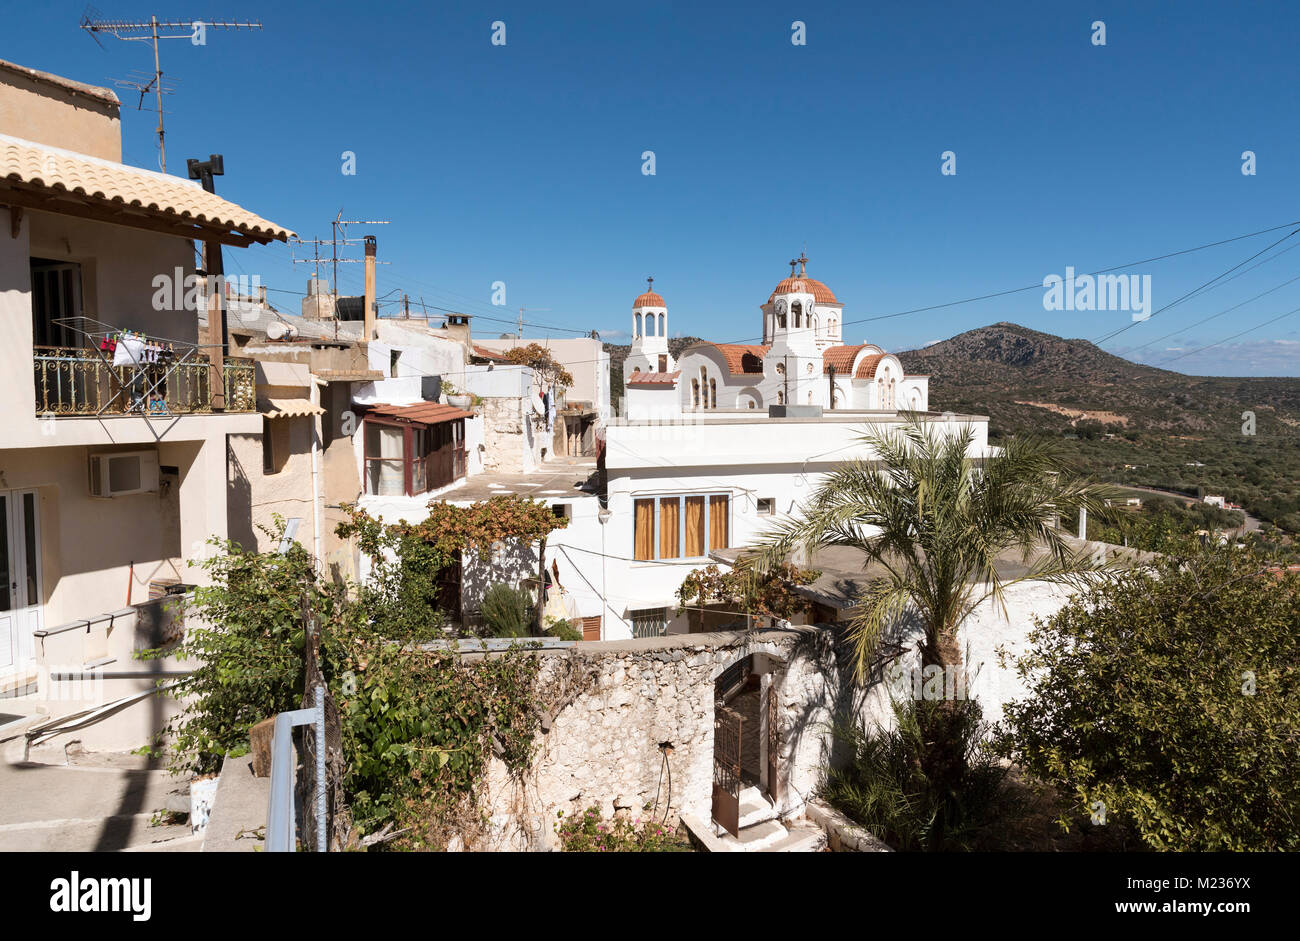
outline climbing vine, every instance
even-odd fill
[[[811,583],[819,577],[820,572],[786,564],[775,565],[760,574],[747,561],[742,560],[734,567],[725,571],[716,564],[693,570],[683,581],[676,594],[679,604],[679,614],[687,608],[717,604],[734,605],[742,614],[788,619],[805,608],[808,601],[794,591],[797,586]]]

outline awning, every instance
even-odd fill
[[[258,411],[265,417],[270,419],[281,418],[306,417],[324,414],[324,409],[305,398],[271,398],[259,397],[257,401]]]
[[[191,238],[211,239],[237,245],[288,239],[294,233],[204,190],[197,182],[0,134],[0,204],[82,216],[123,225],[156,229]]]
[[[415,404],[402,406],[383,404],[371,407],[367,412],[368,416],[389,418],[429,425],[461,419],[474,417],[472,413],[461,410],[449,405],[430,402],[423,402]]]

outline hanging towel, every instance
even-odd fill
[[[114,352],[113,361],[113,366],[136,365],[142,365],[145,360],[145,342],[135,337],[122,336],[119,341]]]

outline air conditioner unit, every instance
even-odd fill
[[[96,454],[89,455],[89,488],[91,496],[108,498],[147,492],[156,492],[159,488],[159,459],[156,451],[139,451]]]

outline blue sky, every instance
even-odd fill
[[[184,157],[224,153],[218,192],[306,237],[329,238],[332,217],[393,220],[370,230],[379,237],[379,294],[474,313],[476,334],[497,335],[527,305],[529,321],[626,338],[632,300],[652,273],[668,304],[670,332],[732,342],[756,337],[760,305],[806,243],[810,274],[827,282],[845,304],[846,340],[905,350],[1001,319],[1069,337],[1096,339],[1132,322],[1128,311],[1045,311],[1043,277],[1108,268],[1296,221],[1300,149],[1295,4],[1057,2],[630,4],[263,2],[243,9],[96,0],[103,18],[259,16],[262,33],[209,32],[205,47],[177,39],[162,44],[163,69],[178,89],[167,101],[168,171],[184,175]],[[1192,325],[1300,275],[1300,252],[1290,252],[1129,329],[1105,348],[1189,373],[1300,375],[1300,312],[1203,353],[1188,353],[1300,307],[1300,280],[1198,326]],[[100,85],[152,64],[148,45],[105,39],[103,50],[77,28],[84,3],[5,3],[0,57]],[[1123,271],[1149,277],[1156,310],[1290,233],[1283,230]],[[258,274],[280,307],[295,311],[310,271],[280,245],[228,252],[230,273]],[[156,168],[155,117],[122,91],[125,162]],[[859,320],[1037,284],[1015,295],[869,322]],[[360,293],[361,265],[344,265],[340,289]],[[806,23],[806,46],[791,44],[794,20]],[[944,151],[956,153],[956,176],[940,173]],[[490,43],[495,19],[506,23],[506,45]],[[506,283],[506,306],[491,305],[495,281]],[[1256,175],[1241,174],[1245,150],[1256,153]],[[344,150],[356,154],[356,175],[342,174]],[[655,151],[655,176],[641,173],[645,150]],[[1106,46],[1092,44],[1095,20],[1105,22]]]

